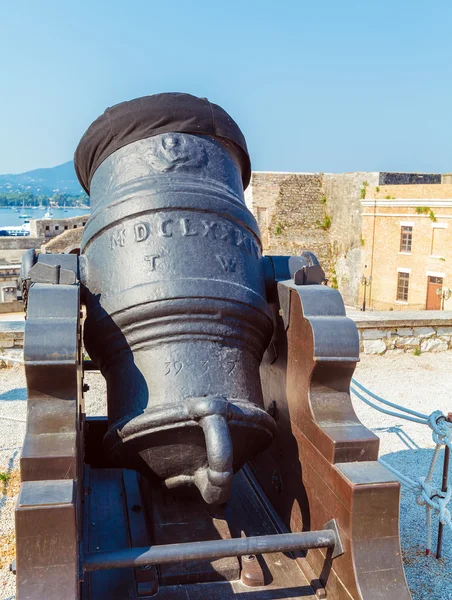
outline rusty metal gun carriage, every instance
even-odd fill
[[[186,94],[161,94],[123,103],[107,110],[86,132],[76,152],[76,168],[82,184],[91,197],[92,212],[83,235],[80,255],[26,255],[20,280],[28,303],[24,353],[28,392],[27,432],[21,459],[22,483],[16,513],[17,553],[17,590],[19,600],[161,598],[165,599],[306,598],[408,600],[398,537],[399,484],[378,462],[378,439],[358,421],[350,402],[349,384],[359,354],[356,325],[346,317],[340,293],[324,285],[324,273],[312,253],[304,252],[300,257],[263,256],[257,223],[245,205],[243,191],[250,181],[250,163],[244,137],[232,118],[218,106]],[[100,370],[107,383],[108,417],[86,417],[84,409],[84,372],[89,369]],[[91,359],[84,361],[83,345]]]

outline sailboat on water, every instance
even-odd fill
[[[19,216],[20,219],[29,219],[30,217],[30,215],[26,214],[25,207],[25,200],[23,200],[22,208],[22,212]]]

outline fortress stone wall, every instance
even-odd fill
[[[339,174],[305,173],[253,172],[250,185],[245,194],[246,203],[257,219],[261,233],[265,254],[298,254],[304,249],[315,253],[325,271],[331,285],[340,289],[346,304],[356,305],[358,301],[361,272],[361,210],[360,199],[363,187],[376,186],[379,182],[379,173],[351,173]]]
[[[30,221],[30,235],[33,237],[42,238],[47,240],[59,235],[65,231],[84,227],[89,217],[89,213],[81,216],[71,217],[60,219],[55,218],[49,219],[38,219]]]
[[[323,190],[323,174],[283,173],[275,173],[253,172],[250,185],[246,193],[246,200],[258,222],[261,233],[265,253],[286,255],[297,254],[304,250],[314,249],[325,270],[331,271],[332,266],[328,227],[325,206],[322,202]]]
[[[452,175],[408,173],[356,172],[339,174],[309,173],[253,172],[250,185],[245,194],[246,202],[259,223],[265,254],[299,254],[303,249],[315,253],[327,275],[330,285],[339,289],[347,306],[360,306],[363,302],[362,276],[366,276],[372,284],[368,294],[368,307],[380,310],[412,310],[431,309],[435,304],[428,297],[427,281],[432,278],[450,295],[452,283],[449,265],[452,240],[448,225],[451,218]],[[398,297],[398,272],[410,273],[408,300],[401,301]],[[401,251],[401,229],[404,225],[409,228],[413,243],[409,251]],[[443,308],[450,309],[452,296],[447,296]]]

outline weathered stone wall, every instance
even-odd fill
[[[64,231],[63,233],[53,238],[41,247],[41,251],[45,253],[74,253],[75,251],[80,249],[82,235],[85,227],[77,227],[79,228]]]
[[[4,304],[12,306],[17,297],[17,283],[18,277],[20,272],[18,268],[16,269],[8,269],[8,274],[6,274],[4,269],[0,269],[0,312],[14,312],[14,310],[4,310]]]
[[[31,248],[38,248],[41,244],[43,242],[43,238],[36,238],[32,236],[24,236],[22,237],[18,236],[16,237],[12,236],[10,237],[0,237],[0,249],[8,251],[17,250],[25,250]]]
[[[85,225],[89,217],[89,214],[75,217],[70,217],[63,219],[51,218],[53,219],[38,219],[30,221],[30,236],[43,238],[47,240],[71,229],[76,229]]]
[[[370,329],[368,328],[358,328],[360,335],[360,351],[366,354],[395,354],[407,352],[413,353],[432,352],[440,352],[452,349],[452,326],[447,326],[429,325],[427,321],[423,326],[419,325],[415,327],[382,327]]]
[[[2,327],[0,330],[0,368],[10,367],[22,363],[23,361],[24,330],[23,323],[14,322],[10,328],[7,323],[0,323]]]
[[[246,203],[256,217],[261,230],[264,249],[268,253],[295,254],[306,248],[317,255],[328,276],[330,285],[338,288],[347,306],[361,306],[363,298],[362,276],[372,277],[371,304],[376,309],[403,308],[402,304],[394,304],[397,280],[397,270],[392,263],[402,261],[395,266],[412,268],[409,256],[401,256],[400,249],[400,226],[399,217],[418,222],[424,221],[431,228],[423,234],[420,227],[416,227],[413,236],[413,245],[423,258],[415,262],[433,273],[448,271],[444,255],[432,257],[432,215],[417,212],[416,208],[434,206],[438,218],[449,218],[439,206],[445,205],[444,199],[452,198],[452,183],[438,185],[442,177],[434,174],[417,174],[362,172],[339,174],[254,172],[248,189],[245,194]],[[404,307],[415,310],[425,308],[427,273],[422,278],[416,277],[411,288],[409,304]],[[383,212],[393,211],[395,215],[379,215],[377,228],[373,228],[372,212],[380,199],[384,202]],[[406,208],[397,200],[391,205],[394,198],[401,199],[413,198],[416,203]],[[385,289],[386,296],[378,291],[379,284]],[[443,282],[449,287],[450,278]],[[433,224],[439,228],[443,223]]]
[[[327,274],[330,284],[340,290],[346,304],[358,305],[361,270],[361,210],[360,199],[363,187],[377,185],[379,173],[351,173],[341,174],[253,172],[250,186],[245,195],[247,204],[257,219],[261,232],[265,252],[277,254],[297,254],[305,249],[315,253]]]
[[[23,312],[24,308],[23,303],[22,301],[14,300],[13,301],[5,302],[0,302],[0,314],[19,312]]]
[[[39,249],[43,241],[43,238],[23,237],[0,237],[0,264],[4,265],[7,264],[20,264],[22,260],[22,257],[25,251],[31,248]]]
[[[304,250],[309,250],[316,254],[327,274],[331,276],[333,265],[331,259],[329,236],[330,224],[328,220],[325,205],[322,201],[323,195],[323,175],[318,173],[295,173],[253,172],[250,188],[247,192],[246,200],[259,224],[265,253],[286,255],[297,254]]]
[[[452,313],[448,311],[427,311],[423,310],[406,312],[402,314],[391,311],[369,311],[363,312],[356,310],[347,310],[347,316],[354,321],[358,329],[360,337],[361,352],[369,354],[394,354],[406,352],[416,353],[445,351],[452,348]]]
[[[11,348],[19,349],[23,348],[24,338],[24,332],[23,328],[10,328],[12,329],[4,330],[0,331],[0,352],[5,349],[13,349]]]
[[[56,253],[61,252],[70,252],[79,247],[82,230],[89,216],[87,215],[65,219],[32,220],[30,224],[30,229],[31,235],[22,237],[0,237],[0,265],[21,264],[23,255],[27,250],[33,248],[38,250]],[[15,278],[7,281],[3,280],[1,287],[5,287],[15,286],[17,281]],[[49,242],[55,238],[59,238],[52,246]],[[0,304],[2,304],[3,295],[0,288]],[[45,242],[47,242],[48,248],[42,248]],[[59,237],[62,232],[66,235]]]
[[[324,183],[325,205],[326,213],[331,217],[330,239],[332,260],[335,266],[335,271],[330,283],[339,289],[346,305],[354,306],[358,305],[361,275],[362,240],[361,231],[362,225],[360,197],[372,186],[377,186],[379,174],[375,172],[354,172],[356,173],[332,174],[324,174]]]
[[[0,368],[8,367],[23,363],[24,329],[25,321],[12,321],[8,322],[0,321]]]
[[[39,249],[43,239],[37,238],[27,237],[0,237],[0,263],[1,267],[0,271],[0,312],[16,312],[15,304],[11,301],[17,294],[5,291],[17,287],[17,277],[19,273],[19,268],[11,268],[21,264],[23,255],[28,249],[32,248]]]

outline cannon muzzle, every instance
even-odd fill
[[[195,484],[208,504],[227,500],[233,474],[247,461],[270,444],[275,434],[275,421],[263,410],[259,366],[272,334],[272,321],[266,299],[260,237],[257,224],[244,202],[243,190],[250,178],[250,166],[245,141],[239,127],[220,107],[186,94],[159,94],[116,105],[94,122],[83,136],[75,154],[78,178],[91,196],[91,213],[82,238],[81,278],[86,290],[85,347],[107,380],[109,428],[103,446],[118,466],[129,467],[163,480],[167,488]]]

